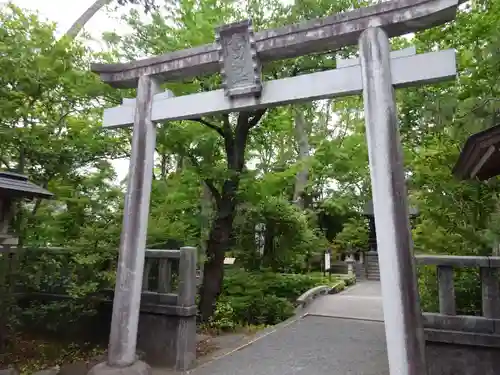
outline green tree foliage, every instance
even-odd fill
[[[105,214],[107,210],[103,207],[110,194],[110,181],[115,177],[109,160],[126,155],[126,138],[104,132],[100,126],[100,107],[113,97],[108,88],[88,71],[88,62],[98,56],[91,56],[84,46],[65,40],[56,40],[54,36],[54,25],[41,22],[35,14],[28,14],[12,5],[1,12],[0,47],[3,51],[0,63],[2,69],[0,106],[2,115],[0,133],[1,168],[28,175],[35,182],[53,191],[57,195],[58,201],[45,204],[37,201],[29,208],[19,226],[23,238],[30,240],[33,235],[39,243],[48,244],[66,243],[71,237],[80,237],[70,230],[57,237],[52,234],[46,237],[38,226],[37,214],[55,212],[59,214],[71,212],[70,216],[76,221],[81,220],[75,216],[87,215],[95,219],[86,209],[97,209],[96,215]],[[73,231],[80,231],[84,222],[74,223]],[[100,200],[102,207],[90,204]],[[72,225],[67,220],[63,225]],[[59,228],[46,228],[51,231]]]
[[[335,244],[338,246],[340,251],[348,253],[352,253],[352,252],[366,249],[366,245],[368,242],[369,237],[368,222],[366,219],[359,217],[352,217],[344,223],[342,231],[338,233],[335,239]]]
[[[270,269],[281,272],[306,272],[317,255],[333,244],[343,251],[366,247],[367,223],[357,217],[371,193],[361,97],[351,97],[340,100],[321,101],[298,107],[289,106],[253,113],[244,113],[159,124],[148,239],[148,246],[159,248],[173,242],[205,248],[206,262],[201,304],[205,321],[213,313],[217,296],[223,291],[223,256],[233,253],[247,270]],[[132,90],[123,93],[109,88],[87,70],[90,61],[128,60],[213,43],[215,26],[252,16],[256,30],[279,26],[364,5],[356,1],[319,1],[298,0],[292,3],[277,1],[182,0],[165,4],[139,3],[122,20],[131,28],[131,33],[103,35],[109,50],[106,54],[95,54],[79,42],[68,38],[56,39],[53,25],[41,21],[36,15],[11,6],[1,11],[0,49],[1,89],[0,168],[20,172],[56,194],[56,200],[26,204],[16,223],[26,247],[70,247],[75,249],[68,267],[83,276],[92,267],[101,271],[87,280],[84,276],[64,279],[65,290],[76,296],[88,294],[113,281],[114,259],[119,243],[124,186],[117,183],[111,160],[129,156],[131,130],[103,131],[100,126],[102,107],[118,104],[121,96],[134,96]],[[413,231],[416,252],[489,255],[500,239],[497,178],[486,183],[457,181],[450,173],[467,136],[491,126],[499,97],[500,0],[466,2],[458,13],[457,21],[414,35],[410,41],[401,37],[393,41],[394,49],[414,43],[420,52],[448,48],[457,49],[459,76],[454,82],[397,91],[397,99],[411,202],[421,210]],[[336,56],[354,56],[354,47],[322,54],[266,64],[263,71],[266,80],[334,68]],[[219,74],[164,84],[178,96],[220,88]],[[467,312],[478,307],[469,296],[477,292],[477,274],[460,274],[459,302]],[[46,283],[61,284],[57,271],[52,278],[45,267],[61,268],[62,259],[55,264],[32,261],[30,272],[49,274]],[[293,203],[297,173],[308,170],[303,195],[305,203],[301,210]],[[303,115],[302,140],[307,139],[308,156],[301,155],[296,132],[296,111]],[[422,288],[426,308],[433,308],[434,288]],[[434,282],[432,271],[421,271],[422,280],[428,286]],[[254,241],[258,227],[264,230],[262,247]],[[36,289],[36,279],[28,279],[29,285]],[[142,5],[150,4],[145,18]]]
[[[101,249],[115,249],[119,241],[116,222],[120,215],[118,208],[121,204],[121,191],[112,182],[115,176],[109,160],[127,155],[127,138],[120,135],[106,134],[100,127],[101,112],[99,107],[117,98],[113,92],[88,71],[88,62],[100,58],[82,45],[64,38],[57,40],[54,34],[55,25],[40,20],[36,14],[9,5],[2,8],[0,15],[1,84],[0,105],[0,169],[24,173],[34,182],[52,191],[57,198],[49,203],[36,200],[20,207],[14,226],[21,238],[21,246],[31,247],[48,246],[76,247],[82,250],[79,254],[70,254],[72,269],[76,272],[56,281],[62,264],[49,256],[30,263],[10,262],[6,253],[0,255],[2,267],[14,264],[18,273],[12,277],[0,280],[0,284],[6,281],[9,288],[14,288],[19,281],[29,288],[44,284],[34,275],[41,275],[52,286],[58,282],[65,285],[65,291],[74,296],[87,295],[103,284],[99,280],[109,279],[107,269],[100,274],[94,265],[102,263]],[[3,297],[0,314],[4,319],[11,307]]]

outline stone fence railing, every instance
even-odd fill
[[[77,283],[95,278],[96,272],[107,271],[114,268],[118,259],[118,253],[104,254],[96,264],[93,260],[90,264],[79,259],[95,254],[86,254],[79,250],[68,248],[51,247],[47,248],[0,248],[0,283],[8,281],[17,293],[43,294],[64,297],[67,293],[69,282]],[[146,249],[146,254],[143,289],[146,295],[152,293],[169,293],[178,286],[179,277],[178,273],[180,256],[180,250],[168,250]],[[114,284],[108,282],[100,287],[105,296],[113,291]],[[196,275],[196,282],[200,283],[201,279],[199,275]],[[183,249],[191,249],[187,247]]]
[[[179,250],[146,250],[145,262],[138,334],[138,349],[144,353],[146,361],[153,365],[173,368],[180,371],[188,370],[196,359],[196,319],[197,249],[192,247],[184,247]],[[71,285],[68,281],[79,271],[78,279],[84,280],[96,272],[110,269],[116,262],[117,255],[90,266],[80,265],[79,252],[58,248],[38,248],[34,249],[0,249],[0,271],[4,270],[8,272],[0,272],[0,287],[3,283],[10,287],[10,292],[21,298],[40,298],[46,300],[68,299],[67,288]],[[99,298],[105,306],[111,307],[113,288],[108,284],[92,296]],[[18,272],[22,267],[23,273]]]
[[[424,325],[426,329],[427,339],[430,341],[445,342],[468,345],[479,345],[500,347],[500,282],[498,269],[500,268],[500,257],[464,256],[434,255],[416,255],[417,265],[436,266],[437,270],[439,305],[439,313],[424,313]],[[457,315],[454,279],[454,270],[458,268],[478,268],[480,272],[480,278],[482,293],[482,316],[469,316]]]
[[[428,375],[498,375],[500,366],[500,301],[498,269],[500,265],[500,257],[462,256],[436,255],[416,255],[417,265],[436,267],[438,279],[439,313],[423,313],[425,332]],[[457,315],[457,311],[454,280],[455,269],[472,268],[479,269],[482,297],[481,316],[471,316]]]
[[[147,250],[143,281],[143,288],[138,339],[138,347],[145,352],[147,362],[153,365],[172,367],[179,371],[189,370],[196,358],[196,319],[197,309],[195,301],[196,295],[196,261],[197,249],[192,247],[184,247],[179,250]],[[175,268],[177,272],[173,272]]]
[[[196,293],[196,248],[186,247],[179,250],[147,250],[146,255],[145,267],[143,277],[143,285],[142,302],[143,308],[151,309],[153,313],[159,309],[163,312],[184,315],[196,315],[195,299]],[[177,272],[172,272],[175,267]]]

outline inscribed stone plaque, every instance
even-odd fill
[[[246,20],[241,22],[225,25],[216,29],[216,42],[218,50],[224,89],[227,96],[231,98],[250,95],[259,96],[262,90],[261,77],[261,68],[257,54],[251,20]]]

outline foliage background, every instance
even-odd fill
[[[9,5],[0,11],[0,168],[25,174],[34,182],[51,190],[56,199],[23,203],[14,224],[26,248],[60,247],[73,250],[62,255],[49,255],[43,251],[20,255],[14,277],[3,288],[21,285],[30,291],[55,290],[71,295],[70,303],[52,305],[56,315],[63,312],[68,317],[91,313],[93,307],[76,301],[112,284],[121,227],[124,183],[117,180],[111,161],[130,156],[130,130],[102,131],[102,108],[119,104],[122,97],[133,97],[133,90],[112,90],[87,70],[91,61],[119,61],[186,48],[213,41],[215,26],[252,15],[257,29],[274,27],[362,6],[368,2],[298,0],[290,4],[277,1],[184,0],[150,9],[145,17],[142,7],[133,8],[122,20],[131,30],[126,36],[108,32],[102,37],[108,47],[103,53],[89,49],[85,37],[56,39],[55,25],[40,19],[36,14]],[[339,252],[366,248],[367,224],[358,214],[371,195],[362,103],[358,96],[294,106],[285,106],[267,111],[257,126],[250,130],[244,152],[245,166],[238,174],[234,216],[226,255],[235,255],[245,272],[245,282],[259,284],[255,289],[266,290],[278,273],[304,273],[317,268],[322,252],[329,246]],[[497,250],[500,232],[499,199],[500,185],[496,177],[486,183],[456,180],[450,173],[465,140],[473,133],[493,126],[499,105],[500,41],[500,0],[472,0],[462,5],[456,21],[406,38],[393,38],[394,49],[415,43],[419,53],[452,47],[457,51],[459,75],[453,82],[397,91],[398,111],[411,203],[420,209],[413,229],[414,251],[422,253],[469,255],[488,255]],[[206,190],[207,180],[219,188],[234,177],[221,136],[208,125],[194,121],[179,121],[159,125],[148,237],[148,246],[158,248],[172,244],[198,246],[202,260],[218,212],[213,196]],[[294,286],[253,296],[234,292],[242,282],[236,275],[226,275],[215,314],[225,308],[236,322],[273,323],[285,317],[291,296],[300,290]],[[267,79],[306,73],[335,65],[335,56],[355,56],[353,47],[322,55],[305,57],[265,65],[264,74]],[[479,280],[476,271],[457,272],[457,296],[461,312],[479,313]],[[209,90],[221,83],[219,75],[165,84],[177,95]],[[419,278],[423,309],[433,312],[437,307],[435,271],[421,268]],[[37,305],[27,312],[34,319],[46,318],[51,307]],[[259,312],[244,316],[247,307],[260,304]],[[260,224],[265,229],[257,245],[255,227]],[[10,304],[4,304],[14,322],[18,319]],[[223,124],[223,118],[204,119],[211,124]],[[234,297],[228,308],[228,296]]]

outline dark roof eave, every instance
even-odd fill
[[[35,184],[29,181],[27,177],[13,172],[0,172],[0,195],[16,198],[26,198],[30,199],[37,198],[50,199],[54,197],[54,195],[46,189]]]
[[[492,174],[488,173],[484,174],[480,172],[483,170],[484,164],[478,171],[475,176],[471,176],[474,169],[480,162],[487,149],[491,146],[500,144],[500,125],[497,125],[471,135],[466,141],[457,161],[452,170],[452,174],[457,178],[461,180],[468,180],[476,178],[480,180],[486,180],[496,175],[500,174],[500,168]]]
[[[33,199],[37,198],[46,199],[53,199],[55,195],[51,193],[46,190],[32,191],[28,191],[30,192],[8,189],[6,189],[0,188],[0,196],[2,195],[6,195],[12,197],[22,199],[22,198],[27,199]]]

